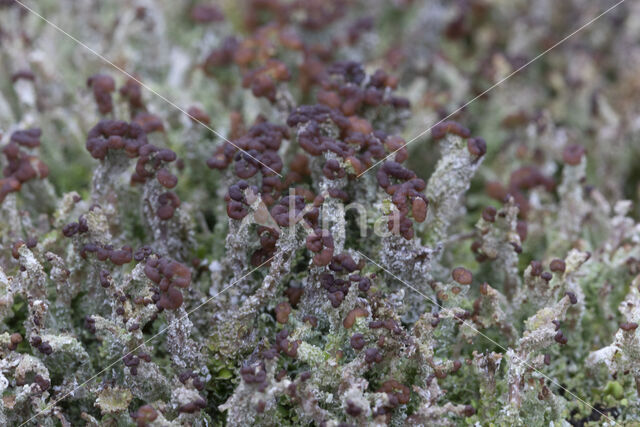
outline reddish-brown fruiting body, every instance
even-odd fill
[[[466,269],[461,267],[456,267],[452,272],[452,276],[453,280],[462,285],[470,285],[473,280],[473,276],[470,271]]]

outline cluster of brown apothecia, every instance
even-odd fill
[[[3,147],[2,151],[7,161],[7,164],[3,171],[4,178],[0,178],[0,203],[4,200],[7,194],[19,191],[23,183],[36,179],[43,179],[48,176],[49,170],[46,164],[36,156],[29,153],[23,149],[32,150],[40,146],[41,129],[36,128],[31,129],[19,130],[12,133],[8,144]]]
[[[137,158],[134,172],[131,176],[131,184],[144,183],[148,180],[154,178],[166,189],[172,189],[178,184],[178,177],[169,171],[168,164],[177,160],[176,153],[169,149],[160,149],[147,141],[147,131],[135,121],[130,123],[117,120],[102,120],[89,131],[86,143],[86,147],[93,157],[100,160],[104,160],[110,152],[124,151],[128,158]],[[167,191],[157,197],[156,215],[162,220],[167,220],[172,218],[175,211],[180,205],[180,200],[176,193]]]
[[[287,124],[296,131],[297,142],[308,155],[325,159],[320,168],[323,176],[330,182],[347,177],[352,182],[363,172],[391,154],[395,154],[395,161],[385,161],[377,174],[379,185],[392,196],[400,217],[399,233],[409,240],[413,234],[411,220],[407,217],[411,206],[414,220],[421,222],[425,220],[428,201],[422,191],[425,187],[424,181],[417,178],[414,174],[399,163],[408,157],[401,138],[387,135],[383,130],[374,131],[368,121],[352,113],[349,117],[339,110],[322,104],[297,107],[290,113]],[[261,121],[249,129],[247,134],[232,142],[225,142],[207,162],[211,168],[224,169],[233,162],[235,175],[243,180],[250,179],[259,172],[262,176],[259,194],[266,205],[273,206],[271,213],[280,226],[289,225],[287,196],[289,188],[302,193],[307,199],[314,200],[315,208],[321,206],[324,195],[319,198],[309,188],[296,185],[307,183],[310,172],[308,168],[309,160],[303,153],[293,156],[290,174],[281,178],[275,175],[283,171],[283,162],[278,154],[283,138],[289,138],[289,131],[285,128]],[[248,187],[247,182],[241,181],[230,187],[227,197],[227,211],[232,219],[243,219],[248,213],[243,193]],[[343,186],[329,187],[326,195],[348,202],[351,197]],[[393,218],[389,222],[389,230],[395,230]],[[300,195],[296,205],[304,199]]]

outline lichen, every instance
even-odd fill
[[[372,0],[25,1],[0,0],[0,421],[0,425],[228,426],[635,425],[640,422],[640,187],[638,129],[640,7],[635,3],[467,0],[462,1]]]

